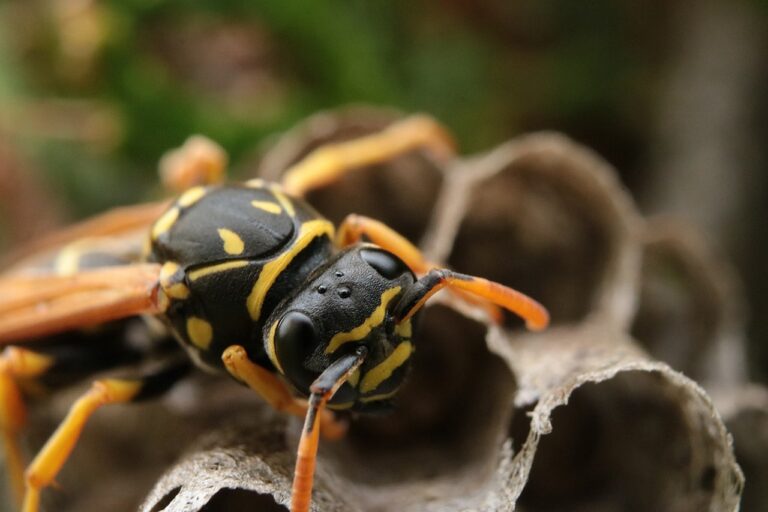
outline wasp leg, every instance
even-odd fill
[[[102,379],[94,381],[89,390],[80,397],[71,407],[69,413],[29,466],[25,474],[26,490],[22,512],[38,512],[41,490],[51,484],[72,452],[87,421],[96,410],[105,405],[132,402],[153,397],[166,391],[176,382],[188,373],[192,364],[185,358],[169,361],[160,369],[135,378],[119,379]]]
[[[14,347],[7,347],[0,356],[0,430],[2,430],[5,458],[13,491],[19,505],[24,495],[24,460],[19,444],[19,433],[26,422],[26,409],[18,381],[22,379],[35,378],[45,373],[53,364],[51,358],[27,350]]]
[[[359,242],[365,237],[375,244],[399,257],[414,273],[423,274],[436,266],[426,260],[419,249],[403,236],[382,222],[365,216],[350,214],[342,221],[337,230],[336,241],[337,246],[343,248]]]
[[[292,492],[291,505],[291,512],[307,512],[310,506],[314,472],[319,441],[319,418],[324,411],[327,403],[337,391],[362,364],[367,354],[366,347],[360,347],[355,354],[350,354],[339,359],[326,369],[313,383],[310,387],[311,394],[298,449]]]
[[[282,181],[283,188],[290,194],[301,197],[311,190],[332,182],[347,173],[359,168],[384,162],[392,158],[419,148],[425,148],[437,159],[448,159],[454,155],[454,143],[452,138],[444,128],[432,118],[424,115],[416,115],[394,123],[380,132],[346,142],[325,145],[317,149],[285,172]]]
[[[407,320],[426,303],[429,298],[441,289],[447,287],[453,290],[460,290],[489,301],[518,315],[524,319],[528,328],[534,330],[544,329],[549,324],[549,316],[547,310],[540,304],[531,298],[517,291],[495,282],[481,278],[458,273],[445,269],[433,269],[409,287],[405,291],[394,312],[396,318],[401,322]]]
[[[276,410],[300,417],[304,417],[307,413],[308,405],[306,401],[293,396],[286,383],[273,373],[252,362],[248,357],[244,348],[238,345],[234,345],[227,348],[222,355],[222,359],[228,372],[238,380],[244,383],[263,398],[268,404]],[[321,430],[325,439],[340,439],[346,432],[347,424],[336,419],[331,411],[324,411],[320,416]]]
[[[202,135],[193,135],[187,139],[181,147],[166,152],[162,157],[159,164],[159,172],[164,188],[176,193],[180,193],[195,186],[209,185],[221,182],[226,178],[225,171],[228,161],[228,157],[224,149],[214,141]]]
[[[429,270],[438,268],[438,266],[426,260],[420,250],[404,237],[382,222],[363,216],[352,214],[346,217],[338,228],[336,242],[339,247],[345,247],[360,242],[365,237],[378,246],[396,255],[415,273],[419,275],[426,274]],[[501,310],[493,303],[456,289],[452,292],[469,303],[483,308],[491,319],[498,324],[503,318]]]

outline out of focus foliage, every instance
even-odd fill
[[[13,167],[18,180],[36,174],[55,200],[39,205],[40,212],[55,201],[65,217],[76,217],[162,193],[156,184],[156,163],[161,154],[193,133],[203,133],[221,143],[231,153],[235,173],[246,173],[265,138],[317,110],[354,102],[430,112],[450,127],[464,151],[482,150],[519,133],[539,129],[558,129],[594,148],[618,168],[641,201],[650,181],[659,97],[689,15],[699,4],[693,1],[630,1],[508,0],[347,1],[311,0],[209,0],[194,2],[151,0],[6,0],[0,4],[0,136],[5,142],[0,151],[0,170]],[[750,293],[756,299],[754,317],[761,317],[768,277],[751,263],[766,238],[759,238],[734,256],[749,271]],[[765,98],[755,97],[755,129],[764,129]],[[768,5],[764,0],[747,2],[756,16],[766,15]],[[753,326],[754,338],[765,337],[768,327],[758,322]],[[768,365],[767,351],[755,349]],[[0,245],[17,242],[3,235]],[[765,187],[765,180],[756,180],[755,188]]]
[[[465,150],[482,149],[520,131],[546,127],[566,130],[621,160],[622,168],[637,168],[643,131],[656,75],[664,62],[665,4],[594,2],[587,6],[564,1],[532,2],[413,2],[231,1],[182,2],[178,1],[13,0],[2,6],[2,66],[0,70],[3,109],[11,135],[16,135],[42,171],[68,192],[80,214],[137,197],[153,180],[158,155],[197,131],[220,141],[239,162],[263,138],[318,110],[347,103],[381,104],[431,112],[457,133]]]

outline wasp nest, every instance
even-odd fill
[[[739,356],[739,311],[733,300],[733,285],[710,277],[724,275],[706,252],[664,223],[643,221],[609,165],[592,152],[557,134],[541,133],[516,138],[487,153],[439,165],[418,151],[374,168],[361,169],[310,195],[309,201],[334,222],[353,212],[379,218],[421,245],[429,258],[467,273],[485,276],[528,293],[550,308],[553,326],[543,333],[528,333],[512,317],[502,326],[488,326],[478,312],[438,295],[424,312],[414,368],[392,415],[354,418],[346,439],[321,443],[312,508],[317,511],[586,510],[730,511],[738,508],[744,480],[721,415],[695,377],[726,404],[745,380]],[[271,413],[246,391],[225,380],[206,379],[188,384],[169,398],[172,407],[149,405],[123,412],[120,437],[146,436],[145,461],[155,468],[145,481],[153,480],[183,446],[186,453],[160,478],[140,508],[143,512],[181,512],[237,510],[287,510],[300,421]],[[316,146],[380,130],[394,119],[395,113],[359,109],[315,116],[274,142],[254,172],[271,180]],[[750,402],[732,407],[726,416],[734,431],[765,451],[768,440],[751,435],[766,424],[766,396],[756,389]],[[117,468],[120,458],[102,454],[101,467]],[[101,509],[117,494],[113,487],[99,503]],[[750,459],[757,472],[767,473],[764,461]],[[90,483],[92,501],[100,492]],[[744,453],[758,453],[745,443]]]

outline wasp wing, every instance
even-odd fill
[[[67,245],[82,240],[89,239],[102,238],[115,240],[123,238],[138,238],[149,232],[150,227],[155,220],[161,216],[171,202],[165,201],[116,208],[66,228],[56,231],[12,252],[2,259],[2,267],[6,273],[11,273],[19,270],[23,271],[31,265],[50,257]]]
[[[157,291],[160,268],[159,264],[131,264],[83,271],[70,275],[62,276],[51,273],[10,276],[0,279],[0,344],[35,338],[75,328],[86,327],[113,320],[141,314],[153,314],[159,312]]]

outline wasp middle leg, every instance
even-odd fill
[[[245,384],[259,395],[275,410],[287,413],[301,418],[305,417],[309,406],[306,400],[299,399],[293,396],[286,383],[274,374],[250,361],[244,348],[238,345],[234,345],[227,348],[222,355],[222,359],[228,372],[234,377]],[[325,410],[319,414],[320,430],[326,439],[340,439],[347,430],[346,424],[336,419],[331,411]]]

